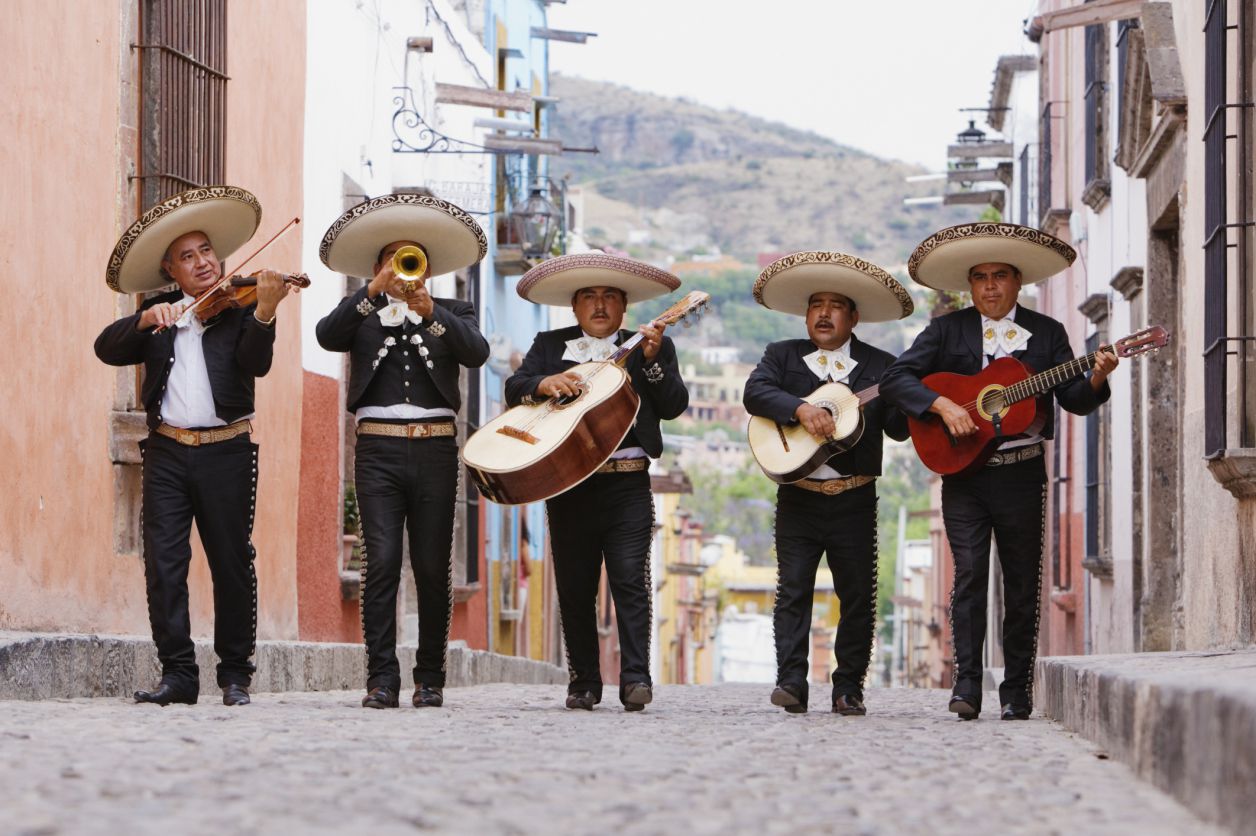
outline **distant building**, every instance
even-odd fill
[[[747,379],[754,366],[737,362],[730,362],[720,366],[718,374],[703,374],[693,365],[687,365],[682,372],[690,393],[689,405],[682,420],[723,423],[743,428],[749,417],[742,403],[742,394]]]

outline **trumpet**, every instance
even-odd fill
[[[428,267],[428,260],[424,252],[418,247],[411,245],[407,245],[400,248],[392,255],[392,267],[395,274],[402,280],[405,291],[409,294],[416,291]]]

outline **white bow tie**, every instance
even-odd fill
[[[1032,335],[1027,329],[1012,320],[1006,319],[994,320],[983,318],[982,330],[983,350],[986,355],[994,355],[1001,349],[1005,354],[1010,355],[1024,347]]]
[[[598,338],[585,335],[566,342],[566,349],[561,359],[581,363],[593,361],[604,361],[618,350],[614,337]]]
[[[816,351],[803,357],[804,362],[811,371],[821,380],[830,380],[834,382],[838,382],[848,379],[853,370],[859,364],[843,351],[839,350],[833,350],[817,349]]]
[[[423,321],[421,316],[409,308],[404,301],[392,300],[389,296],[390,303],[378,311],[378,315],[383,325],[391,327],[401,325],[407,320],[416,325]]]

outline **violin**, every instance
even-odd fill
[[[247,307],[255,303],[257,294],[257,276],[244,276],[236,275],[220,279],[214,286],[197,296],[182,312],[174,324],[175,326],[186,325],[194,315],[204,323],[225,310]],[[310,280],[306,274],[289,275],[282,273],[285,284],[298,289],[310,287]],[[153,333],[160,333],[166,329],[159,325]]]
[[[202,302],[188,306],[201,321],[205,322],[226,310],[247,307],[256,303],[257,293],[257,276],[233,276],[206,295]],[[283,274],[284,283],[294,288],[300,289],[310,287],[310,280],[306,274],[289,275]]]

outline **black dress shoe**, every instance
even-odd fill
[[[807,712],[807,705],[800,688],[793,685],[779,685],[773,691],[770,698],[771,704],[785,709],[786,713],[794,713],[798,714]]]
[[[1030,718],[1031,710],[1030,706],[1011,704],[1002,705],[1001,720],[1027,720]]]
[[[957,695],[952,695],[947,708],[953,713],[958,714],[959,719],[967,721],[977,719],[980,713],[980,702],[979,698],[969,696]]]
[[[369,690],[368,694],[364,697],[361,703],[363,707],[376,709],[395,708],[399,706],[399,702],[397,692],[385,686],[379,686]]]
[[[230,684],[222,688],[223,700],[223,704],[227,706],[249,705],[251,701],[248,691],[246,687],[238,684]]]
[[[625,711],[634,712],[644,710],[645,706],[652,701],[652,687],[646,683],[628,683],[624,688],[621,700],[624,706]]]
[[[847,695],[844,694],[835,696],[832,706],[832,712],[845,716],[865,716],[867,712],[866,708],[860,699],[852,695]]]
[[[199,693],[192,691],[187,691],[176,688],[170,684],[163,682],[153,691],[137,690],[134,694],[134,698],[137,703],[151,703],[163,706],[173,703],[193,705],[197,703]]]
[[[571,709],[581,709],[591,711],[600,700],[592,691],[584,691],[582,692],[569,693],[566,699],[566,708]]]
[[[416,688],[412,698],[412,705],[417,708],[426,707],[441,707],[443,704],[443,689],[439,687],[431,686],[419,683]]]

